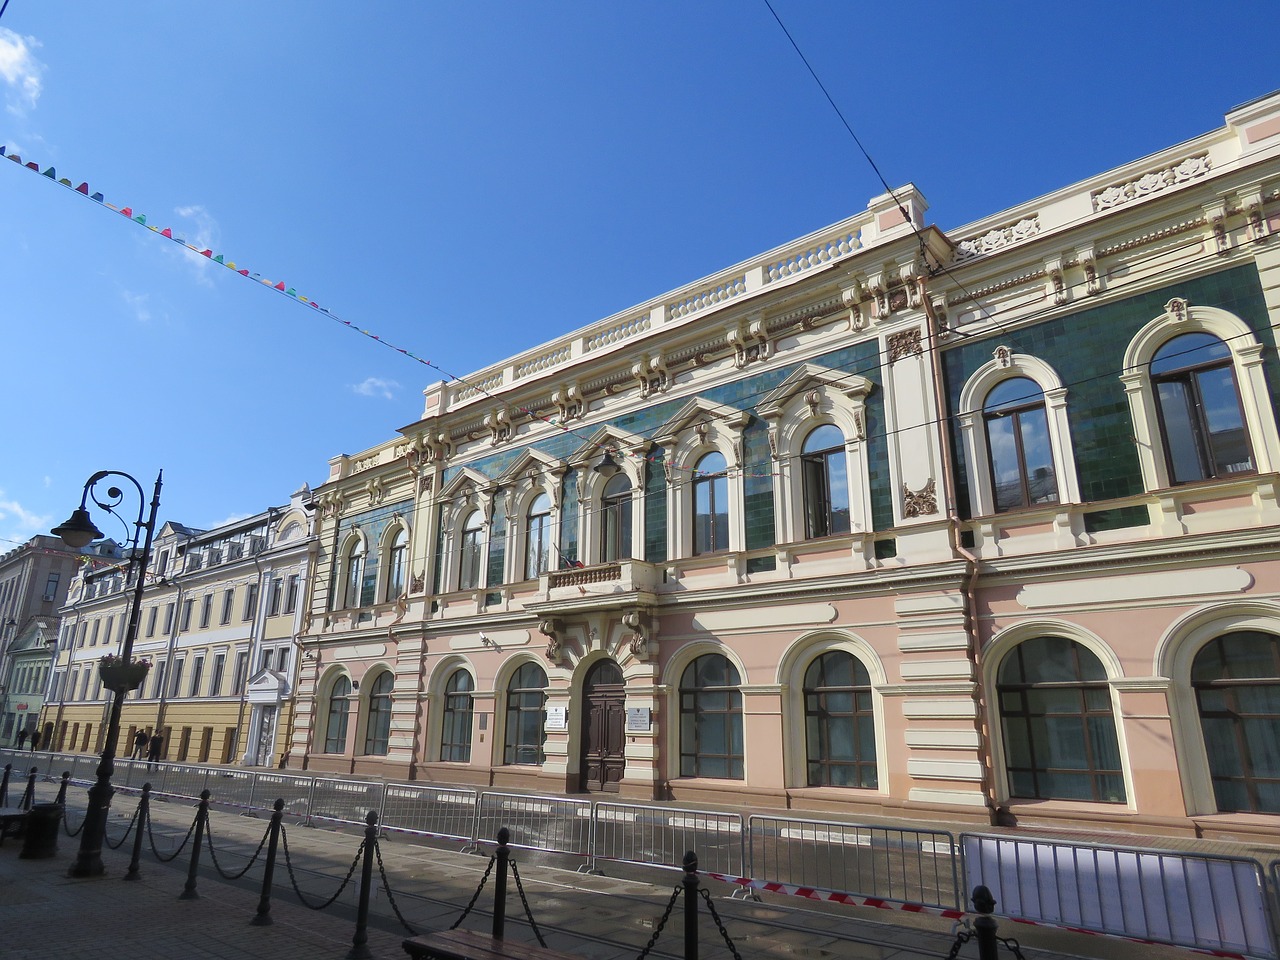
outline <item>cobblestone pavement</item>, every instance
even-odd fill
[[[153,829],[145,841],[139,882],[124,882],[133,837],[116,850],[104,849],[107,876],[89,881],[66,878],[79,841],[61,832],[56,858],[20,859],[21,841],[7,840],[0,850],[0,953],[9,960],[55,957],[70,960],[134,960],[141,955],[199,960],[269,957],[275,960],[345,958],[353,942],[362,830],[313,828],[285,822],[288,857],[280,850],[273,889],[270,927],[253,926],[264,869],[258,860],[234,883],[218,876],[244,871],[267,829],[267,821],[216,810],[209,817],[215,860],[204,849],[195,900],[180,900],[190,856],[189,845],[168,865],[156,859],[177,851],[195,816],[193,804],[153,801]],[[742,960],[911,960],[946,957],[955,937],[950,923],[940,918],[808,902],[779,896],[760,902],[729,898],[728,886],[707,880],[714,908]],[[660,925],[680,875],[651,870],[643,877],[596,876],[555,868],[521,850],[516,853],[522,883],[509,882],[506,939],[534,941],[521,901],[521,887],[538,927],[550,947],[594,960],[629,960],[638,956]],[[452,926],[472,898],[488,864],[488,856],[461,852],[458,844],[424,844],[391,835],[379,842],[367,946],[378,960],[405,956],[400,943],[408,933],[400,917],[417,932]],[[1187,951],[1042,928],[1010,927],[1006,921],[1000,933],[1018,937],[1027,960],[1057,960],[1070,956],[1164,960],[1189,956]],[[706,960],[728,960],[733,955],[700,901],[700,956]],[[679,904],[649,955],[658,958],[682,957],[683,906]],[[112,844],[124,838],[137,798],[118,793],[107,831]],[[492,882],[485,887],[462,926],[487,933],[491,925]],[[349,871],[352,879],[330,908],[309,910],[299,898],[316,905],[332,897]],[[76,825],[84,812],[73,800],[67,820]],[[977,957],[975,943],[962,947],[959,957]]]

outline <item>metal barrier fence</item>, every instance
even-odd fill
[[[751,870],[767,878],[785,877],[787,883],[861,896],[870,896],[943,908],[963,908],[965,896],[960,890],[954,836],[946,831],[901,829],[879,826],[753,815],[748,820]]]
[[[475,789],[456,787],[441,787],[413,784],[387,784],[383,801],[383,812],[379,822],[384,830],[434,838],[470,842],[474,839],[478,795]]]
[[[1258,861],[1240,858],[969,834],[961,834],[966,890],[980,883],[992,890],[1002,915],[1197,948],[1245,953],[1254,958],[1278,957],[1269,924],[1264,873]]]
[[[433,785],[319,777],[229,767],[122,760],[117,762],[114,785],[131,793],[150,781],[154,795],[192,801],[208,788],[216,805],[269,816],[276,797],[284,799],[286,816],[302,824],[318,820],[359,826],[370,810],[378,811],[382,830],[474,845],[492,844],[499,827],[507,826],[514,847],[576,857],[591,870],[611,862],[679,870],[685,850],[696,850],[701,870],[728,876],[951,909],[965,907],[967,894],[978,883],[991,888],[1005,916],[1272,960],[1280,960],[1270,918],[1280,914],[1280,859],[1265,869],[1254,859],[964,833],[958,841],[948,832],[734,813]],[[69,771],[73,783],[87,785],[95,780],[98,756],[0,748],[0,765],[11,763],[16,774],[36,767],[50,781]]]
[[[680,870],[684,853],[689,850],[697,851],[699,870],[742,876],[747,870],[743,839],[743,818],[737,814],[597,801],[594,814],[593,868],[598,869],[603,860]]]
[[[476,844],[491,844],[499,829],[505,826],[510,830],[510,846],[578,857],[589,863],[591,851],[592,802],[588,800],[550,796],[542,796],[484,791],[479,794],[472,840]]]

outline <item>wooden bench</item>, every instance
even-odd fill
[[[569,954],[525,942],[494,939],[491,935],[460,929],[454,929],[428,933],[404,940],[402,946],[413,960],[582,960]]]
[[[2,807],[0,811],[0,845],[2,845],[5,838],[11,834],[17,835],[21,833],[29,811],[20,807]]]

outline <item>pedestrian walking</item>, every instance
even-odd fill
[[[33,730],[30,734],[30,748],[32,752],[36,751],[39,747],[41,736],[39,730]]]
[[[16,745],[18,750],[20,750],[24,747],[28,734],[28,732],[25,727],[18,730],[16,740]]]
[[[164,738],[159,733],[155,733],[150,737],[149,742],[147,758],[149,770],[152,763],[161,761],[164,743]]]
[[[147,751],[150,738],[148,733],[144,730],[139,729],[134,735],[133,742],[133,747],[130,759],[138,760],[143,759]]]

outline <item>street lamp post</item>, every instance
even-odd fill
[[[119,659],[127,665],[132,659],[132,650],[138,631],[145,581],[154,534],[163,473],[157,475],[149,512],[145,520],[146,497],[141,485],[131,475],[117,471],[98,471],[86,481],[80,507],[74,511],[69,519],[51,531],[69,546],[78,550],[103,535],[90,518],[85,505],[90,497],[97,506],[125,522],[116,511],[125,496],[118,486],[107,488],[105,501],[96,492],[97,483],[109,477],[121,477],[134,485],[139,497],[139,511],[130,542],[129,572],[135,577],[133,597]],[[118,686],[113,693],[104,748],[96,772],[96,782],[88,789],[88,804],[77,858],[67,873],[73,877],[99,876],[104,873],[101,851],[105,836],[105,827],[114,790],[111,783],[123,704],[129,690]]]

